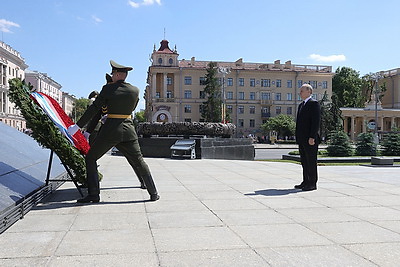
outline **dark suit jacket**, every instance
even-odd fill
[[[296,142],[299,144],[308,144],[308,138],[314,138],[316,143],[319,144],[319,134],[318,134],[320,126],[320,120],[321,114],[319,102],[313,99],[309,99],[305,105],[303,105],[302,109],[298,112],[296,122]]]

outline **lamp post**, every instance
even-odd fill
[[[379,95],[381,91],[379,88],[379,87],[378,83],[380,79],[384,78],[384,77],[381,72],[377,72],[372,74],[371,77],[374,81],[373,91],[374,95],[375,105],[375,126],[374,130],[375,138],[375,142],[377,143],[379,142],[378,133],[378,109]]]
[[[222,100],[222,110],[221,115],[222,113],[222,120],[220,120],[224,123],[226,123],[225,117],[226,119],[225,108],[225,76],[231,72],[231,71],[229,68],[225,67],[219,67],[218,70],[218,72],[222,74],[222,96],[221,94]]]

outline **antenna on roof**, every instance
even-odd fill
[[[164,26],[164,40],[166,40],[166,28]]]

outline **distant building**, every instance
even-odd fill
[[[61,105],[62,105],[62,93],[61,88],[62,86],[46,74],[48,73],[42,73],[37,71],[33,71],[27,70],[25,73],[25,79],[26,83],[30,83],[35,91],[44,93],[45,94],[50,96],[54,99]]]
[[[25,77],[25,70],[29,66],[25,64],[25,61],[20,54],[20,53],[5,43],[0,41],[0,121],[13,127],[23,132],[26,128],[26,124],[25,120],[18,109],[15,106],[9,99],[8,95],[9,87],[8,80],[15,78],[20,78],[22,81]]]
[[[246,63],[241,58],[234,62],[216,62],[218,67],[221,71],[219,75],[224,104],[232,122],[237,126],[237,136],[246,136],[250,134],[261,135],[260,126],[270,118],[281,114],[285,114],[295,117],[298,105],[301,101],[299,94],[299,89],[303,83],[309,83],[314,87],[313,97],[320,101],[325,93],[330,97],[332,93],[332,66],[292,64],[290,60],[282,64],[277,60],[273,63]],[[152,63],[148,70],[147,85],[145,93],[146,109],[146,116],[148,121],[169,122],[190,122],[201,121],[200,105],[205,101],[204,92],[204,84],[207,66],[210,61],[197,61],[194,56],[190,60],[180,59],[176,49],[170,49],[168,40],[162,40],[158,50],[154,47],[151,57]]]
[[[377,132],[380,133],[392,131],[393,128],[400,128],[400,68],[379,72],[382,74],[383,78],[379,80],[379,86],[385,84],[387,90],[382,94],[384,94],[381,101],[377,98],[378,101],[375,103],[374,93],[371,97],[371,101],[366,104],[365,108],[341,108],[342,113],[344,130],[352,140],[356,140],[357,136],[361,133],[370,132],[375,132],[375,127],[377,127]]]
[[[76,98],[74,95],[71,95],[67,93],[63,92],[62,95],[62,107],[65,112],[70,118],[75,119],[74,117],[73,110],[74,105]]]

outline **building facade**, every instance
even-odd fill
[[[375,98],[373,94],[371,101],[366,104],[365,108],[341,108],[342,113],[344,130],[349,136],[354,141],[360,133],[371,132],[377,132],[379,133],[392,131],[395,128],[400,128],[400,68],[385,71],[381,71],[382,79],[379,80],[378,85],[380,86],[385,84],[386,90],[383,94],[382,99],[375,102]]]
[[[330,97],[332,93],[332,67],[317,65],[296,65],[288,61],[281,63],[278,59],[273,63],[246,63],[241,58],[234,62],[216,62],[219,70],[219,77],[223,98],[223,103],[232,121],[237,127],[237,136],[262,135],[260,126],[270,118],[281,114],[285,114],[295,117],[298,105],[301,101],[299,94],[299,89],[303,83],[310,83],[314,88],[313,97],[318,100],[322,99],[325,93]],[[147,85],[145,93],[146,107],[146,116],[148,121],[157,122],[189,122],[202,121],[200,107],[205,100],[204,95],[204,84],[207,66],[211,61],[197,61],[194,56],[190,60],[180,59],[176,49],[170,49],[168,40],[162,40],[159,50],[154,47],[151,58],[152,63],[148,70]]]
[[[25,61],[20,54],[20,53],[5,43],[0,41],[0,122],[7,124],[23,132],[26,128],[25,120],[22,116],[20,112],[10,100],[8,96],[9,87],[8,80],[15,78],[20,78],[22,81],[25,77],[25,69],[29,66],[25,64]]]
[[[62,95],[62,105],[61,105],[66,114],[75,121],[76,121],[76,118],[74,118],[73,109],[76,98],[74,95],[71,95],[68,93],[63,92]]]
[[[48,73],[42,73],[37,71],[33,71],[27,70],[25,73],[25,81],[26,83],[30,83],[35,91],[44,93],[44,94],[48,95],[54,99],[62,106],[62,93],[61,88],[62,86],[46,74]]]

